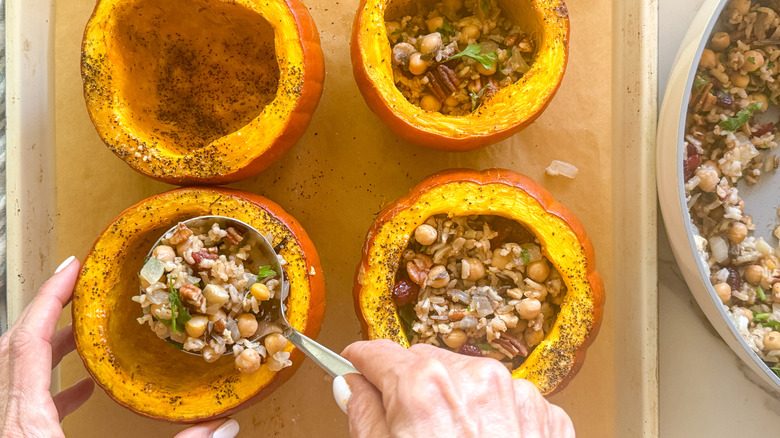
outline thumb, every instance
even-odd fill
[[[353,373],[343,376],[346,380],[352,394],[346,402],[346,412],[349,418],[350,437],[355,438],[381,438],[390,437],[389,428],[387,422],[385,409],[382,398],[382,394],[362,375]]]
[[[174,438],[233,438],[238,434],[239,428],[238,422],[232,419],[217,419],[194,425],[178,433]]]

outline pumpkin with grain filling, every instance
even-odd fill
[[[99,237],[82,266],[72,301],[72,318],[77,349],[87,369],[99,385],[119,403],[142,415],[177,422],[193,422],[227,415],[265,397],[292,375],[303,360],[303,354],[290,343],[286,348],[294,365],[277,372],[270,371],[265,363],[256,373],[243,374],[235,369],[233,357],[226,355],[210,365],[198,356],[181,352],[136,321],[141,309],[131,298],[138,293],[138,275],[153,244],[167,230],[180,221],[203,215],[217,215],[235,218],[252,226],[265,235],[273,234],[272,243],[287,262],[285,272],[291,286],[286,311],[290,324],[310,337],[316,337],[321,325],[324,309],[324,281],[317,253],[308,236],[298,223],[272,201],[250,193],[218,188],[213,189],[183,188],[151,197],[122,212]]]
[[[529,30],[537,50],[529,70],[517,82],[499,89],[497,93],[471,113],[464,116],[448,116],[435,111],[426,111],[406,100],[396,86],[393,73],[391,50],[385,23],[406,15],[414,15],[416,2],[405,0],[362,0],[354,21],[351,45],[351,56],[354,76],[365,101],[373,112],[398,135],[409,141],[433,148],[451,151],[465,151],[485,146],[507,138],[531,124],[547,107],[560,85],[567,65],[569,30],[568,10],[562,0],[535,0],[499,1],[503,11],[513,23]]]
[[[155,179],[174,184],[211,184],[231,182],[250,176],[264,169],[277,159],[302,135],[321,96],[325,68],[317,29],[305,6],[297,0],[237,0],[233,1],[197,0],[99,0],[85,30],[82,48],[82,76],[87,109],[100,137],[112,151],[134,169]]]
[[[388,338],[408,348],[410,343],[393,297],[393,290],[403,255],[416,228],[434,215],[445,214],[450,216],[493,215],[516,221],[535,236],[545,257],[560,274],[567,291],[554,323],[546,336],[521,365],[512,371],[512,377],[529,379],[546,395],[563,388],[579,369],[585,357],[585,351],[596,335],[602,319],[604,299],[604,290],[601,278],[596,270],[593,247],[582,226],[573,214],[553,199],[550,193],[529,178],[507,170],[493,169],[481,172],[462,169],[442,171],[428,178],[411,190],[409,194],[390,204],[379,214],[369,231],[363,249],[362,260],[357,269],[354,287],[354,302],[366,339]]]

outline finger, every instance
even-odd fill
[[[73,351],[76,347],[72,324],[69,324],[56,332],[53,337],[51,342],[52,350],[52,368],[57,366],[64,356]]]
[[[198,424],[188,428],[178,433],[174,438],[233,438],[239,433],[239,425],[237,421],[232,419],[217,419]]]
[[[68,415],[78,409],[81,405],[87,401],[93,392],[94,388],[94,383],[91,378],[84,378],[69,388],[59,393],[52,398],[59,414],[59,418],[60,422]]]
[[[344,376],[352,391],[352,395],[347,404],[347,412],[349,419],[350,436],[353,438],[365,438],[390,437],[389,429],[386,418],[386,414],[382,399],[382,394],[364,377],[358,374],[348,374]]]
[[[548,411],[548,403],[541,394],[533,383],[524,379],[514,379],[513,383],[515,395],[515,401],[521,434],[524,438],[556,436],[549,434]]]
[[[550,436],[565,438],[575,438],[575,430],[572,421],[566,412],[561,408],[559,406],[550,404],[549,407],[548,416],[550,427]]]
[[[415,359],[414,355],[405,348],[391,340],[382,339],[370,341],[358,341],[347,346],[342,353],[365,378],[381,392],[387,389],[388,381],[396,379],[398,370],[408,369],[411,361]]]
[[[37,334],[46,342],[50,342],[63,307],[67,304],[71,297],[78,273],[79,263],[74,259],[66,265],[62,270],[51,277],[39,290],[36,296],[23,313],[19,327]]]

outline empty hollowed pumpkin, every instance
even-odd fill
[[[324,73],[323,57],[316,27],[306,8],[297,0],[238,0],[232,1],[188,0],[99,0],[85,30],[82,49],[82,76],[88,112],[101,138],[113,152],[137,171],[159,180],[177,184],[225,183],[248,177],[264,169],[277,159],[302,135],[320,98]]]
[[[430,218],[439,215],[454,217],[497,216],[521,225],[538,241],[542,253],[553,269],[557,271],[567,291],[546,335],[522,362],[512,370],[512,377],[530,379],[545,395],[561,389],[576,373],[584,359],[586,349],[597,333],[602,318],[604,298],[603,282],[596,270],[592,245],[579,221],[544,189],[529,178],[510,171],[494,169],[481,172],[460,169],[441,172],[428,178],[411,190],[409,194],[386,207],[373,223],[364,245],[362,259],[356,274],[354,293],[356,311],[362,323],[364,336],[368,339],[388,338],[408,348],[411,339],[393,294],[402,260],[416,229]],[[432,284],[430,276],[427,284]]]
[[[324,280],[315,248],[300,225],[277,205],[267,199],[249,193],[219,188],[211,189],[183,188],[151,197],[122,212],[99,237],[83,264],[75,289],[72,305],[73,328],[78,351],[87,369],[99,385],[119,403],[142,415],[177,422],[193,422],[227,415],[265,397],[292,375],[303,359],[303,354],[289,343],[285,350],[291,353],[292,366],[273,373],[265,364],[255,373],[243,374],[235,369],[233,356],[225,356],[213,363],[206,363],[201,357],[185,353],[157,337],[149,328],[136,322],[142,310],[132,299],[139,289],[138,274],[152,245],[168,229],[183,220],[197,216],[216,215],[231,217],[249,224],[265,235],[271,234],[279,254],[286,260],[285,271],[291,286],[287,304],[287,316],[292,326],[314,338],[319,331],[324,311]]]
[[[418,2],[406,0],[362,0],[354,22],[351,46],[351,54],[354,76],[368,106],[397,134],[407,140],[429,147],[452,151],[465,151],[485,146],[502,140],[520,131],[534,121],[547,107],[560,85],[567,65],[569,29],[568,11],[562,0],[540,0],[498,1],[500,7],[509,20],[525,29],[532,38],[536,51],[530,69],[517,81],[500,89],[471,113],[461,116],[449,116],[436,111],[427,111],[409,102],[397,88],[392,65],[392,55],[386,23],[407,15],[416,15]]]

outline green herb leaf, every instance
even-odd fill
[[[428,247],[428,245],[422,245],[420,249],[421,252],[424,252]]]
[[[443,23],[441,27],[436,29],[436,32],[439,32],[442,36],[443,37],[450,37],[455,35],[455,30],[450,22],[445,18],[443,18]]]
[[[780,367],[770,367],[770,368],[776,375],[780,376]]]
[[[757,293],[761,300],[766,300],[766,296],[761,286],[758,286],[756,290]]]
[[[481,0],[481,9],[486,13],[490,11],[490,4],[489,0]]]
[[[481,103],[481,99],[483,95],[487,89],[487,87],[483,87],[480,91],[476,93],[472,91],[469,91],[469,95],[471,100],[472,108],[472,113]]]
[[[780,330],[780,322],[773,320],[768,320],[760,322],[763,326],[772,328],[774,330]]]
[[[760,314],[755,314],[754,317],[754,322],[758,323],[764,320],[768,319],[771,314],[769,313],[762,313]]]
[[[267,266],[263,266],[259,269],[258,276],[258,280],[261,280],[268,277],[271,277],[277,274],[275,270],[272,269],[270,265],[265,265]]]
[[[769,69],[774,68],[775,64],[775,63],[770,61],[767,66]]]
[[[480,343],[476,344],[476,346],[483,350],[492,351],[498,351],[497,349],[490,344],[486,342],[482,343]]]
[[[173,281],[169,281],[169,294],[168,296],[171,308],[172,319],[170,320],[171,324],[171,329],[173,333],[177,333],[182,330],[179,327],[180,325],[183,330],[184,325],[191,319],[191,315],[181,301],[180,292],[173,287]]]
[[[524,265],[528,265],[530,262],[530,255],[527,249],[526,248],[522,248],[521,252],[521,256],[524,263]]]
[[[480,63],[485,69],[491,69],[496,66],[498,59],[496,52],[492,51],[488,53],[482,54],[482,48],[480,44],[471,44],[462,51],[450,57],[448,60],[456,59],[465,56],[473,59]]]
[[[697,91],[701,89],[704,86],[710,83],[710,77],[707,75],[702,74],[698,74],[695,78],[693,83],[694,87]]]
[[[751,63],[755,63],[755,57],[751,57],[753,56],[747,58]]]
[[[749,104],[747,108],[738,112],[736,116],[720,122],[719,126],[725,130],[733,132],[740,128],[743,125],[750,119],[755,111],[759,110],[762,106],[762,102],[754,102]]]

